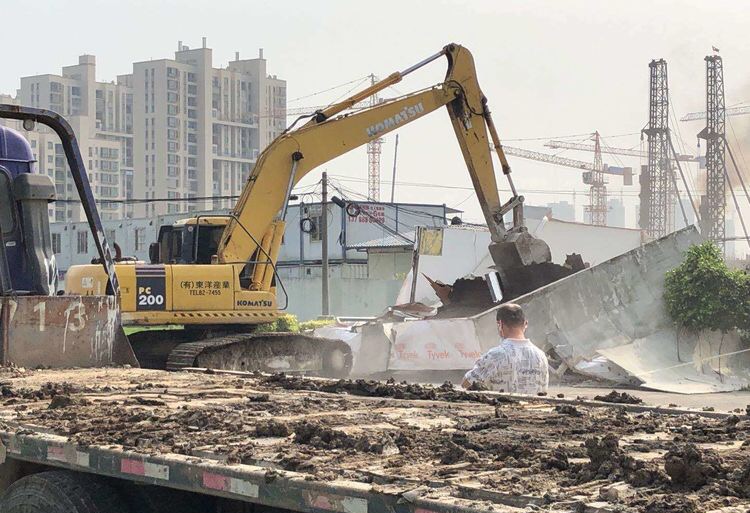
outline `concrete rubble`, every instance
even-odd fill
[[[562,364],[558,371],[570,370],[588,377],[635,385],[668,392],[701,393],[736,390],[750,383],[750,353],[743,351],[737,334],[710,333],[698,335],[678,333],[665,311],[662,298],[665,273],[680,263],[687,247],[701,240],[698,232],[691,227],[639,247],[516,299],[525,309],[529,322],[528,337]],[[463,371],[469,369],[478,356],[499,342],[495,320],[495,307],[469,317],[410,320],[403,322],[379,321],[357,330],[354,374],[359,375],[405,371]]]

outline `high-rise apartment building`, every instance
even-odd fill
[[[239,54],[224,68],[213,68],[212,53],[204,38],[202,48],[191,49],[180,42],[174,58],[133,63],[132,73],[118,76],[116,82],[96,82],[95,57],[88,55],[80,56],[78,65],[63,67],[61,76],[48,74],[22,78],[16,98],[4,97],[4,101],[53,110],[65,116],[75,131],[103,219],[146,216],[230,207],[238,196],[261,150],[285,129],[286,117],[286,82],[268,74],[262,48],[257,58],[241,60]],[[76,199],[77,195],[66,165],[62,147],[55,135],[41,127],[32,132],[25,132],[37,155],[40,169],[55,180],[59,199]],[[50,207],[51,221],[65,222],[81,220],[83,214],[75,202],[60,201]],[[135,202],[122,201],[134,198],[147,200]]]
[[[21,86],[12,102],[28,106],[52,110],[64,116],[73,128],[88,172],[94,194],[100,200],[99,209],[104,219],[115,219],[127,214],[122,201],[127,197],[128,181],[133,176],[132,159],[132,92],[126,83],[102,83],[95,80],[95,56],[82,55],[77,65],[63,67],[61,75],[46,74],[21,78]],[[24,132],[29,140],[36,155],[40,171],[49,175],[55,183],[58,199],[64,200],[77,198],[72,178],[68,170],[62,146],[56,135],[42,126],[31,132]],[[52,221],[65,222],[82,220],[82,209],[74,202],[58,201],[50,209]]]
[[[608,202],[608,217],[607,222],[608,226],[619,227],[623,228],[626,227],[626,209],[623,200],[620,198],[610,198]]]
[[[559,201],[557,202],[552,202],[547,204],[547,206],[552,212],[553,218],[564,221],[574,222],[576,219],[575,209],[575,205],[570,203],[566,201]]]
[[[134,63],[132,77],[134,96],[135,122],[134,131],[136,143],[134,153],[136,165],[144,171],[134,179],[135,196],[159,201],[142,204],[140,214],[148,216],[187,211],[230,207],[241,190],[261,150],[285,129],[286,82],[267,75],[262,49],[257,59],[241,60],[238,55],[226,68],[212,68],[212,49],[206,47],[205,38],[201,48],[191,49],[180,42],[174,58]]]

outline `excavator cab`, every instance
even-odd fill
[[[172,225],[165,225],[160,228],[157,242],[151,244],[149,251],[150,264],[210,264],[213,257],[217,254],[219,242],[228,221],[227,217],[217,216],[203,216],[196,218],[192,218],[181,220]]]

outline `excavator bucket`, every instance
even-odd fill
[[[494,267],[498,273],[504,301],[508,301],[546,285],[573,273],[573,269],[568,267],[552,263],[550,247],[542,240],[534,237],[526,231],[510,234],[505,241],[490,243],[489,250],[494,263]]]
[[[61,368],[80,367],[95,367],[127,364],[136,367],[138,363],[121,326],[119,311],[114,296],[8,296],[0,298],[0,333],[2,341],[0,348],[0,366],[13,365],[30,368],[43,367]]]

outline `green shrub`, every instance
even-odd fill
[[[676,325],[691,331],[718,330],[724,333],[736,329],[750,329],[750,280],[745,272],[731,270],[726,266],[719,248],[710,241],[691,247],[687,252],[685,260],[676,268],[666,274],[664,298],[667,310]]]
[[[300,331],[300,325],[295,315],[288,314],[284,314],[273,322],[265,324],[259,325],[255,332],[260,333],[292,332],[296,333]]]
[[[311,331],[315,329],[327,326],[336,323],[335,319],[317,319],[315,320],[311,320],[299,323],[299,329],[303,332],[307,331]]]

